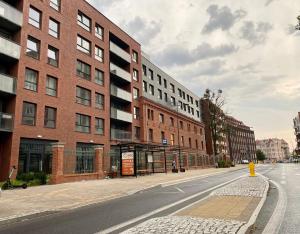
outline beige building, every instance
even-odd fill
[[[288,144],[285,140],[276,138],[272,138],[268,139],[258,140],[256,142],[256,148],[264,152],[267,160],[283,160],[289,158],[289,148]]]

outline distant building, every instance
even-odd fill
[[[288,144],[285,140],[276,138],[272,138],[268,139],[258,140],[256,142],[256,148],[259,149],[265,153],[267,161],[268,160],[281,160],[289,158],[289,148]]]
[[[298,156],[300,156],[300,112],[298,112],[298,114],[293,120],[294,127],[296,139],[296,146],[295,151]]]

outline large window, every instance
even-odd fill
[[[46,105],[45,109],[44,122],[44,126],[47,128],[55,128],[56,126],[56,114],[57,110],[56,108],[48,107]]]
[[[147,69],[145,65],[142,65],[143,75],[146,76],[147,76]]]
[[[76,114],[76,121],[75,125],[76,127],[76,131],[86,133],[90,133],[91,127],[91,117],[86,115],[80,114]]]
[[[33,25],[35,27],[40,29],[41,27],[41,17],[42,13],[38,10],[35,8],[31,6],[30,5],[29,12],[29,24]]]
[[[134,99],[138,99],[139,97],[139,90],[137,88],[133,88],[133,97]]]
[[[149,142],[153,142],[153,129],[149,129],[148,132],[148,140]]]
[[[176,105],[176,101],[174,97],[171,97],[171,105],[175,106]]]
[[[101,25],[96,24],[95,27],[95,36],[102,40],[103,40],[104,35],[104,31],[103,27],[99,26]]]
[[[76,89],[76,102],[83,105],[88,106],[92,105],[91,104],[91,91],[87,89],[77,86]]]
[[[163,84],[162,83],[162,79],[160,75],[157,75],[157,80],[159,85]]]
[[[104,72],[97,69],[95,69],[95,83],[96,83],[102,86],[104,85]]]
[[[47,76],[46,85],[46,94],[52,96],[57,96],[57,78],[51,76]]]
[[[78,35],[77,36],[77,49],[87,54],[90,54],[91,52],[91,42]]]
[[[139,81],[138,72],[138,70],[134,69],[133,70],[133,80],[138,81]]]
[[[48,64],[52,65],[53,66],[58,67],[59,57],[59,50],[49,45],[48,48]]]
[[[103,110],[104,108],[104,95],[97,93],[96,92],[95,100],[95,104],[96,108]]]
[[[175,88],[174,84],[170,83],[171,90],[174,94],[175,92]]]
[[[88,31],[90,31],[91,26],[91,22],[90,18],[89,18],[81,12],[79,11],[78,10],[77,21],[78,25],[79,25],[83,28]]]
[[[162,90],[158,89],[158,97],[161,101],[163,97],[162,96]]]
[[[170,136],[170,144],[173,146],[175,143],[174,138],[175,140],[175,136],[176,135],[172,134]]]
[[[91,79],[91,66],[79,60],[77,60],[77,67],[76,71],[77,75],[81,77],[82,78],[89,80]]]
[[[134,138],[135,140],[139,140],[140,138],[140,136],[141,128],[136,126],[134,128]]]
[[[134,119],[140,119],[140,109],[138,107],[134,107],[134,111],[133,115]]]
[[[149,77],[152,81],[154,78],[153,72],[150,68],[149,70]]]
[[[102,63],[103,63],[104,59],[104,50],[101,48],[97,46],[95,46],[95,59]]]
[[[147,90],[147,82],[145,81],[143,81],[143,90],[146,94]]]
[[[150,84],[149,87],[149,91],[151,95],[154,95],[154,86]]]
[[[132,60],[137,63],[138,61],[138,53],[135,51],[133,51],[132,54]]]
[[[60,11],[61,1],[59,0],[50,0],[50,6],[57,11]]]
[[[104,119],[99,118],[95,118],[95,130],[96,134],[103,135],[104,135]]]
[[[38,80],[38,72],[34,70],[27,68],[26,67],[25,74],[25,81],[24,88],[29,90],[37,92]]]
[[[27,125],[34,126],[36,123],[36,104],[27,102],[23,102],[22,122],[22,124]]]
[[[160,123],[164,123],[164,115],[163,114],[159,114],[159,121]]]
[[[30,36],[28,36],[27,43],[26,55],[36,59],[39,59],[40,55],[40,42],[39,40],[34,38]]]
[[[59,38],[59,22],[58,22],[55,20],[51,18],[49,20],[49,29],[48,33],[52,36],[56,38]]]

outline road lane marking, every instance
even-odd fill
[[[284,217],[287,205],[287,197],[286,193],[281,185],[276,182],[272,180],[269,180],[278,188],[279,194],[277,204],[270,219],[262,233],[263,234],[275,234],[279,233],[280,228]]]
[[[178,205],[189,200],[194,198],[223,186],[239,179],[243,177],[245,177],[245,175],[243,175],[236,178],[223,183],[210,188],[206,190],[195,194],[185,198],[173,203],[160,208],[135,218],[119,224],[104,230],[100,230],[97,234],[107,234],[113,232],[142,220],[152,216],[163,211]]]
[[[179,192],[184,193],[185,193],[183,190],[177,187],[175,187]]]

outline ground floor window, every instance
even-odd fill
[[[81,143],[77,143],[76,150],[76,173],[91,173],[95,171],[95,154],[94,145],[92,144]]]

